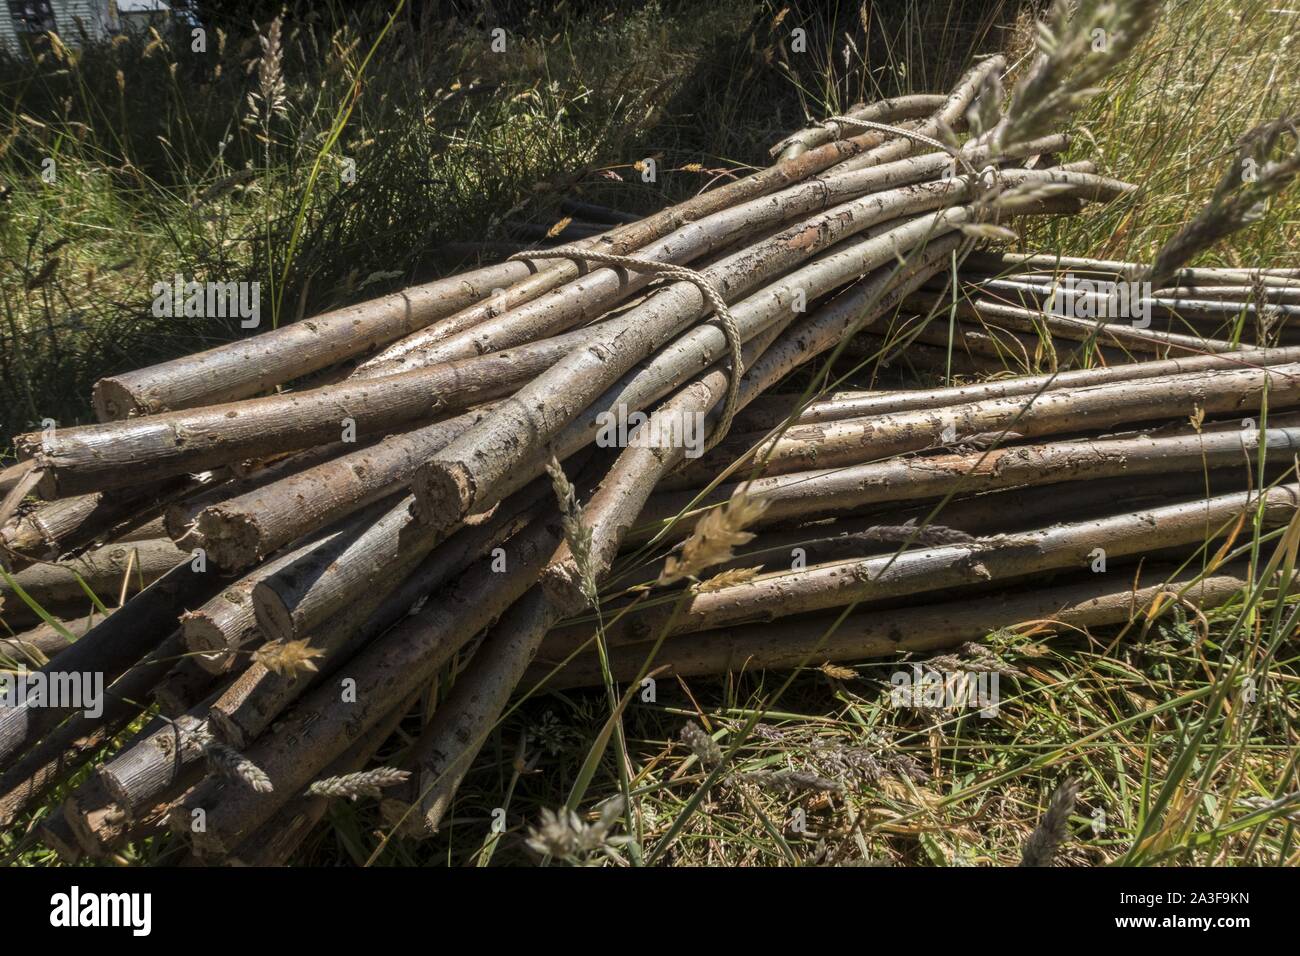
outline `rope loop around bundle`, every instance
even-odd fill
[[[832,124],[850,125],[887,132],[931,146],[951,156],[955,166],[960,165],[971,179],[973,187],[984,194],[999,192],[1002,184],[1001,169],[995,164],[989,164],[983,170],[977,171],[962,150],[915,130],[866,120],[862,120],[849,116],[833,116],[824,121],[824,125],[828,126]],[[977,213],[983,210],[982,204],[977,204]],[[985,179],[986,173],[989,179]]]
[[[858,119],[848,116],[831,116],[824,121],[825,125],[836,124],[856,126],[889,133],[931,146],[952,156],[956,164],[960,164],[968,174],[977,179],[979,175],[961,151],[935,138],[911,129],[872,121]]]
[[[712,281],[701,272],[679,265],[602,252],[590,249],[561,246],[544,250],[530,250],[510,256],[511,260],[546,259],[570,259],[617,267],[693,284],[698,288],[717,317],[727,342],[731,369],[720,422],[708,439],[704,450],[710,450],[726,435],[739,408],[741,377],[744,371],[742,349],[743,343],[737,323],[727,304]]]

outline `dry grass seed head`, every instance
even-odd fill
[[[684,579],[696,577],[701,570],[732,559],[734,547],[750,542],[756,535],[742,529],[758,519],[766,510],[768,502],[743,493],[718,508],[712,509],[699,519],[691,535],[684,543],[680,557],[669,555],[657,583],[664,586]]]
[[[318,671],[313,659],[324,656],[324,651],[309,646],[309,639],[303,639],[291,641],[276,640],[263,645],[252,656],[253,662],[260,664],[273,673],[283,677],[291,677],[301,673]]]

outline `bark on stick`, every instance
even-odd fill
[[[1004,579],[1050,569],[1087,568],[1100,547],[1110,560],[1206,541],[1225,533],[1237,517],[1259,505],[1269,523],[1289,521],[1300,499],[1300,486],[1283,484],[1259,496],[1246,492],[1221,495],[1202,501],[1177,504],[968,543],[923,548],[894,555],[810,567],[796,571],[763,575],[743,584],[696,593],[678,604],[660,603],[626,615],[609,625],[604,634],[610,643],[629,643],[735,624],[765,621],[852,604]]]
[[[926,653],[981,639],[998,630],[1029,623],[1052,622],[1079,628],[1122,624],[1138,618],[1154,601],[1168,602],[1175,592],[1204,610],[1230,601],[1251,584],[1246,569],[1230,568],[1196,582],[1183,575],[1164,580],[1161,568],[1143,575],[1144,580],[1169,581],[1137,588],[1099,576],[1083,583],[1010,591],[995,596],[855,614],[835,626],[836,616],[758,625],[749,624],[669,638],[652,657],[648,645],[611,648],[608,661],[615,681],[631,681],[647,667],[669,666],[671,676],[684,677],[722,674],[734,671],[817,666],[824,662],[851,662],[908,653]],[[522,688],[553,690],[601,684],[605,680],[596,656],[587,652],[555,671],[568,655],[544,641],[536,662],[519,683]]]
[[[196,851],[204,856],[225,856],[391,710],[393,701],[400,701],[423,685],[451,656],[523,595],[554,551],[560,530],[546,523],[535,523],[510,546],[507,572],[496,573],[491,560],[480,561],[456,582],[352,661],[340,675],[351,680],[348,702],[342,701],[337,681],[326,683],[298,702],[278,733],[262,738],[249,749],[247,756],[268,775],[274,788],[271,793],[255,793],[207,781],[174,814],[172,824],[176,832],[188,835]],[[205,831],[191,830],[191,809],[205,809]]]
[[[533,270],[528,262],[518,261],[489,266],[345,308],[158,365],[100,380],[94,388],[94,403],[101,422],[230,401],[251,396],[392,341],[491,294],[492,290],[526,278]]]

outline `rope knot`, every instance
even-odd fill
[[[511,260],[567,258],[609,266],[613,266],[690,283],[697,287],[718,319],[729,347],[731,369],[721,420],[706,444],[706,451],[711,449],[726,435],[739,408],[740,383],[743,372],[743,341],[735,318],[713,281],[704,273],[680,265],[603,252],[591,249],[561,246],[550,249],[523,252],[510,256]]]

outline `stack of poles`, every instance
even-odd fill
[[[29,606],[23,583],[50,561],[94,561],[103,547],[126,548],[143,569],[143,542],[170,543],[184,558],[99,620],[29,675],[96,674],[107,686],[98,714],[18,698],[0,707],[0,822],[10,823],[118,741],[38,832],[66,855],[108,856],[124,843],[170,827],[202,861],[284,863],[324,812],[325,799],[305,794],[311,782],[364,767],[441,674],[460,673],[405,761],[419,773],[386,806],[407,832],[433,832],[478,748],[552,631],[550,658],[573,642],[593,584],[602,584],[665,496],[711,484],[719,495],[752,453],[745,428],[730,423],[796,368],[885,318],[968,251],[963,229],[988,216],[982,185],[945,174],[954,158],[919,139],[960,128],[985,75],[1006,65],[992,57],[970,72],[928,117],[912,99],[872,113],[917,135],[838,130],[767,169],[579,242],[570,258],[515,258],[98,383],[93,398],[101,424],[18,436],[20,464],[4,473],[5,509],[34,494],[0,529],[12,599]],[[1080,163],[1066,169],[1041,162],[1067,146],[1063,135],[992,151],[988,136],[967,141],[962,157],[977,168],[998,165],[1004,189],[1051,185],[1051,198],[1020,205],[1022,214],[1067,214],[1128,191]],[[681,447],[599,447],[601,414],[635,412],[666,422],[703,414],[715,449],[692,462]],[[582,501],[580,555],[571,553],[547,464],[556,461]],[[766,472],[808,459],[793,428],[773,438]],[[656,272],[588,261],[591,252],[692,269],[654,286]],[[739,623],[735,617],[694,609],[695,597],[677,635]],[[849,593],[820,586],[791,613],[814,613]],[[739,586],[735,598],[761,602],[758,577]],[[1256,364],[1257,392],[1272,383],[1274,364]],[[705,289],[728,304],[731,322],[721,322]],[[971,423],[996,420],[998,410],[969,411]],[[729,462],[701,483],[700,468]],[[1021,567],[996,565],[990,579]]]

